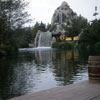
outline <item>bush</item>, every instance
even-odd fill
[[[100,20],[96,20],[92,21],[92,24],[90,25],[85,29],[84,30],[82,34],[81,33],[79,43],[89,43],[91,45],[92,44],[93,45],[99,42],[100,42]]]
[[[94,47],[95,49],[100,50],[100,42],[99,42],[95,44]]]
[[[2,56],[6,56],[12,54],[14,54],[18,52],[18,48],[15,46],[8,44],[10,45],[1,44],[0,47],[0,55]]]
[[[85,43],[81,42],[83,43],[80,43],[78,47],[80,48],[78,49],[85,49],[89,47],[89,44]]]
[[[56,42],[52,44],[53,49],[54,48],[61,49],[69,49],[73,48],[72,44],[67,42]]]
[[[94,45],[94,49],[97,55],[100,55],[100,42],[99,42]]]
[[[79,47],[80,50],[87,51],[89,55],[100,55],[100,42],[97,43],[93,45],[93,44],[84,43],[80,43],[78,47]]]

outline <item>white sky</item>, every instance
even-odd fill
[[[54,12],[57,7],[60,6],[63,1],[65,1],[69,4],[70,8],[72,8],[74,12],[75,12],[79,15],[80,14],[89,20],[89,21],[94,19],[95,17],[93,17],[93,14],[95,10],[95,6],[99,7],[98,8],[98,11],[99,15],[96,17],[99,18],[100,20],[100,13],[99,13],[100,11],[100,0],[27,0],[29,3],[28,11],[31,15],[31,18],[34,19],[35,19],[33,25],[36,21],[40,22],[43,21],[41,22],[48,24],[46,23],[51,23],[51,19]]]

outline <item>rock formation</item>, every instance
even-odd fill
[[[73,11],[69,6],[67,2],[63,1],[65,2],[62,2],[61,6],[58,7],[55,11],[52,18],[51,22],[52,26],[54,24],[62,24],[67,25],[65,24],[70,25],[72,23],[72,19],[77,18],[77,14],[74,12]]]
[[[78,17],[76,13],[69,7],[68,3],[64,1],[63,3],[62,1],[62,3],[55,11],[52,18],[51,23],[51,29],[54,28],[52,32],[54,34],[60,34],[58,33],[63,34],[67,33],[67,30],[66,32],[64,28],[67,27],[71,27],[72,23],[73,18],[74,19],[77,19]]]

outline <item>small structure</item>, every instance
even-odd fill
[[[73,39],[75,41],[77,41],[81,38],[79,36],[75,36]],[[71,37],[67,37],[66,40],[67,41],[72,41],[72,38]]]

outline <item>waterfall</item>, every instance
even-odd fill
[[[51,32],[47,31],[48,32],[40,32],[40,34],[38,38],[38,47],[51,47],[51,40],[52,36]]]
[[[59,16],[59,24],[62,24],[62,12],[60,7]]]

